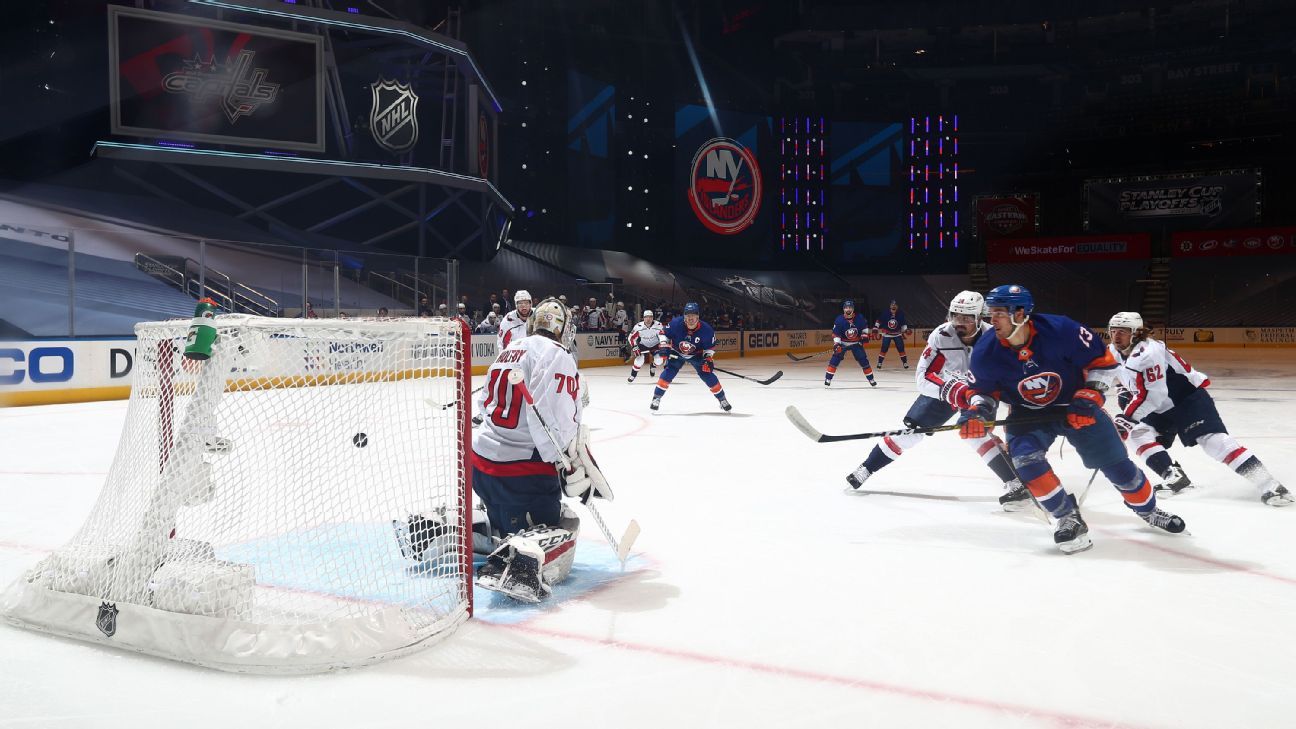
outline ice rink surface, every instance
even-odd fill
[[[624,575],[590,520],[582,530],[573,581],[544,606],[524,606],[478,592],[477,616],[446,641],[405,659],[331,674],[290,678],[227,674],[0,625],[0,727],[413,727],[465,723],[580,727],[947,727],[1296,727],[1296,510],[1265,507],[1256,489],[1196,449],[1171,450],[1200,488],[1161,505],[1185,518],[1189,534],[1174,536],[1152,530],[1124,507],[1115,489],[1099,475],[1084,507],[1095,547],[1069,557],[1054,549],[1050,528],[1028,514],[1005,514],[996,503],[1002,487],[954,433],[936,434],[866,483],[874,495],[846,494],[844,476],[866,457],[872,441],[815,444],[793,429],[782,412],[791,403],[828,434],[895,428],[915,396],[914,375],[891,356],[872,390],[857,369],[843,365],[831,390],[822,387],[823,358],[796,364],[782,356],[721,361],[725,368],[761,377],[783,368],[786,376],[769,387],[721,375],[735,410],[726,415],[689,368],[679,375],[656,416],[649,412],[653,377],[626,384],[627,367],[591,369],[593,448],[618,497],[602,511],[615,532],[635,517],[644,529]],[[91,507],[110,464],[127,405],[123,402],[3,409],[0,416],[0,587],[72,536]],[[1184,352],[1207,374],[1225,424],[1290,487],[1296,484],[1296,352],[1234,349]],[[1068,489],[1081,490],[1089,477],[1073,449],[1054,446],[1049,458]]]

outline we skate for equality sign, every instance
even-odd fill
[[[110,94],[112,133],[124,135],[321,152],[325,151],[324,128],[323,49],[319,36],[110,5],[109,12]]]

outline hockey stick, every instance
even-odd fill
[[[430,398],[424,398],[425,403],[429,405],[429,406],[438,407],[443,410],[450,408],[457,404],[455,400],[448,403],[443,403],[439,402],[434,399],[429,397]],[[472,390],[470,395],[475,395],[481,391],[486,386],[484,384]]]
[[[763,380],[747,376],[720,368],[713,365],[712,368],[715,371],[720,372],[743,379],[753,381],[762,385],[768,385],[774,382],[783,376],[783,372],[779,370],[772,376],[767,379]]]
[[[833,351],[830,347],[829,349],[819,352],[801,357],[795,356],[790,352],[785,353],[793,362],[799,362],[818,357]]]
[[[641,530],[636,520],[632,519],[619,541],[615,539],[591,499],[583,502],[607,541],[616,553],[623,572],[630,551]],[[517,368],[509,371],[508,379],[510,384],[519,388],[531,413],[538,421],[558,455],[561,466],[566,471],[571,471],[571,463],[564,448],[558,444],[556,436],[536,407],[531,393],[526,385],[522,374]]]
[[[945,425],[842,435],[827,435],[813,428],[795,406],[788,406],[784,412],[794,426],[808,437],[817,442],[832,442],[914,434],[926,434],[960,429],[961,424],[957,423]],[[1012,424],[1022,423],[1045,422],[1055,420],[1058,416],[1049,414],[1013,419]],[[1010,422],[1005,419],[987,423],[988,426],[1004,425]]]

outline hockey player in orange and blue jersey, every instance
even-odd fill
[[[1037,501],[1057,519],[1054,540],[1065,554],[1086,550],[1093,545],[1074,496],[1065,490],[1047,460],[1047,449],[1061,435],[1077,450],[1086,468],[1101,470],[1120,492],[1127,506],[1150,525],[1175,534],[1186,528],[1182,518],[1158,509],[1153,487],[1141,470],[1130,460],[1111,417],[1103,410],[1106,394],[1115,382],[1117,362],[1095,333],[1065,316],[1033,314],[1034,302],[1030,292],[1020,285],[1002,285],[990,291],[985,300],[996,337],[983,337],[973,349],[968,389],[958,392],[955,404],[962,409],[960,434],[965,438],[982,438],[987,431],[986,423],[994,420],[999,398],[1013,407],[1006,426],[1008,446],[1016,471]],[[1041,413],[1057,414],[1055,420],[1033,420]]]
[[[877,368],[882,368],[885,357],[892,343],[895,345],[904,368],[908,370],[908,362],[905,350],[904,338],[908,330],[905,315],[899,308],[897,302],[893,300],[889,303],[888,311],[878,318],[874,323],[874,327],[881,339],[881,346],[877,361]]]
[[[832,331],[834,345],[825,375],[824,386],[830,386],[839,365],[849,350],[861,367],[871,386],[877,386],[864,346],[869,340],[867,319],[856,313],[853,300],[848,299],[843,302],[843,313],[836,318]]]
[[[699,304],[690,302],[685,305],[683,316],[675,318],[665,329],[664,336],[670,348],[668,358],[655,388],[650,410],[657,411],[660,407],[661,400],[673,380],[685,363],[692,365],[702,380],[717,399],[720,406],[726,412],[733,409],[726,398],[723,388],[713,370],[713,359],[715,351],[715,336],[712,327],[701,320]]]

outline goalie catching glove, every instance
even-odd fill
[[[588,426],[581,425],[576,436],[565,452],[572,468],[565,470],[559,465],[559,472],[565,496],[581,499],[581,503],[587,503],[590,498],[600,498],[613,501],[614,496],[601,470],[590,452],[588,442]]]

